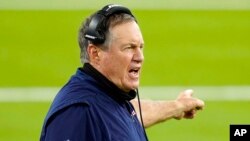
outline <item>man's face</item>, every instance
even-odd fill
[[[110,29],[110,34],[111,36],[109,50],[101,51],[100,56],[99,71],[111,81],[115,84],[121,89],[125,91],[129,91],[138,88],[139,84],[139,77],[141,70],[142,64],[144,59],[143,52],[143,47],[144,41],[139,27],[136,22],[132,21],[131,22],[123,23],[116,26]]]

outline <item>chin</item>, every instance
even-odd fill
[[[125,89],[130,90],[134,90],[138,88],[139,86],[139,82],[137,79],[136,81],[134,80],[130,81],[127,81],[123,83],[125,85],[123,85]]]
[[[134,90],[138,88],[139,87],[139,83],[135,84],[130,86],[131,90]]]

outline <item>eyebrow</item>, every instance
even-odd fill
[[[144,47],[144,42],[138,44],[134,42],[129,43],[134,46]]]

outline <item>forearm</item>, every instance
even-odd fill
[[[144,125],[144,127],[148,127],[155,124],[169,119],[174,118],[181,112],[181,109],[180,105],[175,101],[162,101],[144,100],[139,101],[141,102],[142,117]],[[138,102],[137,100],[132,100],[131,102],[133,105],[136,111],[138,118],[140,119],[139,109]],[[178,110],[179,108],[180,110]]]

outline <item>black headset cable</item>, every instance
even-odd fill
[[[139,93],[138,89],[136,89],[136,91],[138,102],[139,110],[140,118],[143,129],[146,140],[147,141],[148,141],[148,139],[145,129],[142,116],[142,113],[140,100]]]

